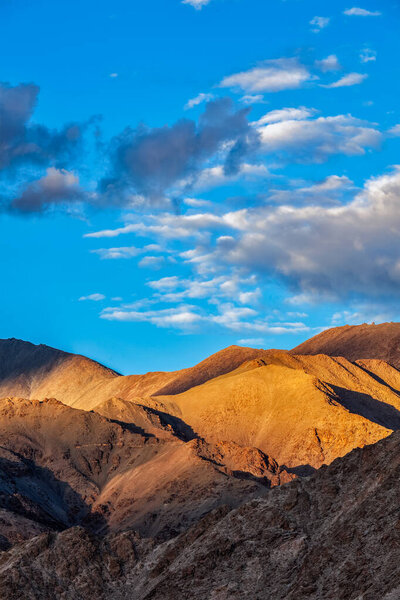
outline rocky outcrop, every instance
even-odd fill
[[[43,534],[0,555],[0,596],[4,598],[50,600],[54,589],[58,590],[58,597],[77,600],[86,599],[91,589],[98,599],[171,600],[178,598],[232,600],[321,600],[346,600],[360,598],[364,600],[393,600],[399,597],[400,583],[399,549],[400,545],[400,517],[398,508],[400,460],[400,432],[374,445],[356,450],[307,478],[294,480],[286,485],[272,489],[264,498],[255,499],[233,510],[222,507],[210,513],[186,532],[156,547],[130,532],[117,536],[92,536],[77,527],[59,534]]]
[[[145,535],[164,540],[178,534],[211,510],[222,504],[235,506],[250,498],[265,494],[268,488],[292,476],[258,450],[230,444],[220,444],[216,447],[201,440],[186,441],[141,406],[132,407],[133,414],[141,417],[140,426],[110,420],[96,413],[73,409],[53,399],[40,402],[25,399],[7,398],[0,401],[0,548],[5,549],[42,531],[59,531],[78,524],[93,532],[119,531],[126,528],[134,528]]]

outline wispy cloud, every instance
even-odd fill
[[[240,345],[249,346],[261,346],[265,344],[265,342],[264,338],[243,338],[245,339],[241,339],[236,342]]]
[[[315,33],[319,33],[320,31],[328,26],[330,22],[330,18],[328,17],[315,16],[310,22],[310,25],[312,25],[312,31]]]
[[[98,302],[103,300],[107,297],[106,296],[100,293],[94,293],[89,295],[80,297],[79,300],[80,301],[93,301]]]
[[[261,94],[246,94],[240,98],[240,102],[247,105],[257,104],[264,103],[266,102],[264,96]]]
[[[134,310],[113,308],[105,309],[100,315],[102,319],[113,321],[132,322],[147,322],[162,328],[167,328],[171,327],[181,329],[186,329],[191,328],[203,319],[199,313],[197,307],[193,306],[182,305],[177,307],[165,309],[153,310]]]
[[[184,4],[187,4],[192,6],[197,10],[199,10],[208,4],[212,0],[182,0],[183,5]]]
[[[139,248],[134,246],[103,248],[91,250],[92,253],[99,255],[101,259],[105,260],[128,259],[138,256],[147,252],[152,252],[160,250],[160,246],[155,244],[151,244],[141,248]]]
[[[363,63],[373,62],[377,60],[376,59],[377,52],[369,48],[364,48],[360,53],[360,61]]]
[[[336,55],[332,54],[323,59],[319,60],[316,60],[315,63],[316,68],[317,68],[323,72],[336,71],[340,70],[341,66],[338,59]]]
[[[283,90],[299,88],[306,82],[314,78],[305,66],[300,63],[297,58],[280,58],[272,60],[266,60],[258,66],[248,70],[225,77],[220,84],[220,87],[227,88],[238,88],[248,93],[267,92],[277,92]]]
[[[382,13],[379,11],[370,11],[366,9],[358,7],[354,7],[344,11],[344,14],[350,16],[364,16],[362,17],[371,16],[380,16]]]
[[[349,87],[355,85],[361,84],[368,76],[367,74],[363,74],[354,72],[345,75],[334,83],[322,85],[322,87],[328,88],[332,88]]]
[[[192,108],[205,102],[211,101],[214,97],[214,95],[210,93],[200,93],[195,97],[191,99],[187,102],[185,106],[185,110],[188,110]]]

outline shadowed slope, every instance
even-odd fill
[[[293,477],[260,451],[227,444],[216,447],[199,440],[187,443],[177,438],[174,433],[151,415],[148,421],[146,411],[139,407],[133,413],[142,417],[141,426],[118,423],[95,413],[73,409],[55,400],[41,401],[7,398],[0,401],[0,508],[7,516],[0,523],[0,534],[5,545],[29,537],[42,529],[61,529],[77,524],[94,529],[133,527],[144,534],[166,538],[181,531],[206,513],[222,503],[234,506],[247,499],[264,493],[269,488]]]
[[[304,342],[292,350],[292,354],[325,354],[333,356],[343,356],[352,362],[361,359],[380,359],[389,363],[396,367],[400,368],[400,323],[393,323],[365,324],[354,326],[347,325],[327,330]]]
[[[51,600],[55,589],[63,598],[84,600],[94,593],[99,600],[130,598],[134,600],[173,600],[177,598],[233,600],[356,600],[397,600],[400,592],[400,568],[399,564],[400,526],[398,503],[400,492],[400,431],[374,445],[356,450],[306,479],[298,479],[285,486],[273,489],[263,498],[253,500],[232,511],[222,507],[207,516],[183,534],[155,548],[131,532],[101,538],[89,535],[79,527],[54,535],[41,535],[0,555],[0,596],[15,599]]]
[[[63,397],[65,404],[75,401],[88,390],[115,378],[118,374],[98,363],[83,356],[68,353],[43,345],[35,345],[24,341],[13,339],[0,340],[0,397],[17,396],[28,398]]]

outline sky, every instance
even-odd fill
[[[57,0],[0,0],[0,235],[1,257],[0,338],[15,337],[90,356],[125,374],[185,368],[232,344],[269,348],[290,348],[330,326],[400,320],[400,62],[400,2],[396,0],[214,0],[113,0]]]

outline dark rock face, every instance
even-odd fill
[[[400,514],[398,504],[400,488],[400,434],[396,433],[375,445],[355,450],[309,478],[295,481],[273,489],[264,499],[256,499],[234,510],[221,507],[175,539],[157,546],[131,532],[99,538],[80,528],[74,528],[58,534],[43,534],[2,554],[0,560],[0,598],[45,600],[55,597],[78,600],[94,597],[101,599],[172,600],[179,598],[208,599],[301,600],[305,599],[344,600],[396,600],[400,593]]]

